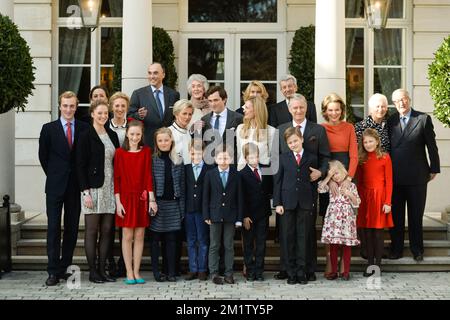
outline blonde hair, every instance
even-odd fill
[[[348,175],[348,172],[345,167],[340,161],[336,160],[332,160],[330,161],[329,162],[329,168],[330,170],[334,168],[335,169],[339,172],[346,176]]]
[[[130,99],[127,94],[126,94],[122,92],[116,92],[111,96],[109,100],[109,104],[111,109],[110,111],[112,111],[112,108],[115,100],[120,99],[120,98],[125,100],[126,101],[127,109],[128,110],[130,102]]]
[[[261,91],[261,96],[264,100],[266,103],[269,96],[269,95],[263,83],[257,80],[252,80],[248,85],[246,89],[242,94],[243,94],[243,100],[246,101],[250,99],[251,98],[250,93],[251,95],[251,88],[254,87],[258,87]]]
[[[78,106],[79,102],[79,100],[76,94],[72,91],[65,91],[59,96],[58,101],[59,105],[61,105],[61,101],[63,98],[68,99],[72,98],[76,98],[76,106]]]
[[[194,111],[194,109],[193,105],[191,101],[186,99],[180,99],[174,104],[173,109],[173,115],[176,116],[180,113],[185,109],[190,108]]]
[[[340,120],[344,120],[346,111],[346,106],[344,101],[339,95],[335,93],[331,93],[324,98],[321,104],[322,114],[323,118],[327,121],[329,121],[329,119],[328,115],[326,115],[327,108],[329,104],[334,102],[340,104],[341,111],[341,115],[339,119]]]
[[[255,116],[254,121],[256,124],[256,141],[268,140],[267,136],[269,132],[266,132],[266,135],[262,135],[263,132],[260,132],[260,129],[267,129],[268,125],[268,113],[266,104],[262,97],[258,96],[250,98],[245,102],[249,101],[253,104],[254,112]],[[243,121],[243,125],[242,129],[240,133],[241,138],[248,139],[250,133],[251,125],[253,119],[248,119],[244,117]]]
[[[98,99],[93,101],[92,101],[89,108],[89,115],[90,115],[101,105],[105,105],[108,109],[109,112],[109,105],[107,100],[105,99]]]
[[[257,145],[251,142],[247,143],[242,147],[243,154],[245,159],[251,154],[255,154],[256,153],[259,157],[259,149]]]
[[[181,156],[176,152],[175,145],[175,141],[173,137],[172,131],[169,128],[165,127],[160,127],[154,134],[154,155],[160,157],[162,153],[157,144],[157,136],[161,134],[166,134],[170,137],[171,141],[171,146],[169,152],[169,157],[175,165],[181,164],[182,160]]]
[[[371,137],[375,139],[377,143],[377,148],[376,146],[375,152],[377,159],[378,159],[384,156],[384,153],[381,148],[381,140],[378,133],[375,129],[371,128],[368,128],[364,130],[364,131],[358,145],[358,156],[359,164],[362,164],[366,162],[368,157],[368,153],[364,147],[363,140],[364,142],[364,137]]]

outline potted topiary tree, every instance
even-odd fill
[[[428,77],[430,81],[430,94],[434,102],[434,116],[442,123],[444,127],[450,127],[450,36],[443,40],[444,41],[435,54],[435,58],[428,68]],[[445,221],[450,222],[450,205],[446,207],[443,217]],[[449,228],[447,232],[450,232]]]
[[[26,42],[21,36],[16,26],[8,16],[4,16],[0,14],[0,114],[7,112],[12,109],[23,112],[28,101],[27,98],[32,92],[34,88],[33,81],[35,80],[33,63],[30,54],[30,50]]]

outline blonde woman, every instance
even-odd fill
[[[175,120],[169,128],[172,132],[175,143],[175,150],[182,158],[185,165],[191,163],[190,154],[190,150],[191,136],[188,130],[190,121],[191,121],[194,112],[194,108],[192,102],[186,99],[181,99],[175,103],[173,109],[173,113]]]

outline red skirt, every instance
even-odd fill
[[[360,187],[358,190],[361,201],[360,205],[358,209],[358,214],[356,223],[358,228],[370,228],[379,229],[390,228],[394,226],[392,218],[392,212],[387,214],[382,211],[384,203],[385,196],[385,192],[384,188],[371,188]]]
[[[122,204],[124,208],[125,212],[123,219],[116,214],[115,222],[117,227],[134,228],[142,227],[147,228],[150,224],[150,219],[148,211],[148,199],[141,199],[141,194],[133,193],[122,193],[120,196]]]

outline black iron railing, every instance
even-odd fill
[[[8,272],[11,271],[12,264],[11,257],[11,228],[10,207],[9,196],[5,195],[3,198],[3,204],[0,208],[0,271]]]

